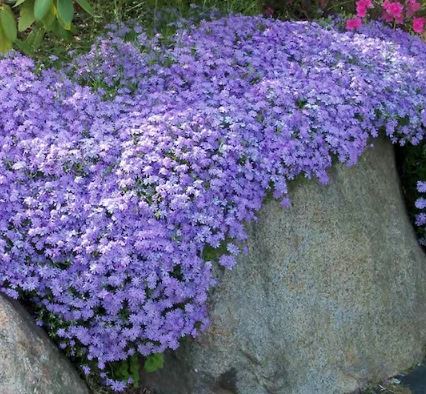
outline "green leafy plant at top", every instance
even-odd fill
[[[19,49],[28,53],[39,46],[44,36],[47,32],[51,32],[62,38],[68,38],[72,29],[72,24],[75,12],[75,5],[89,14],[93,16],[93,10],[91,4],[86,0],[15,0],[7,2],[0,0],[0,52],[8,52],[14,45]]]
[[[114,0],[110,1],[100,0],[0,0],[0,8],[4,7],[10,10],[13,18],[11,23],[6,22],[7,26],[15,26],[18,36],[11,35],[12,39],[4,38],[4,34],[0,33],[0,53],[9,51],[13,47],[47,64],[51,64],[50,57],[63,60],[69,61],[68,52],[72,50],[81,53],[87,51],[96,37],[104,32],[104,27],[110,23],[117,23],[130,20],[138,20],[148,32],[160,33],[167,36],[173,34],[175,30],[173,22],[186,18],[193,19],[194,15],[199,15],[201,19],[214,8],[219,14],[240,13],[248,15],[260,14],[265,0]]]

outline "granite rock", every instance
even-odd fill
[[[0,296],[0,394],[88,394],[89,391],[74,368],[49,339],[43,330],[35,325],[29,314],[15,301]]]
[[[407,368],[422,359],[426,337],[426,257],[417,242],[406,212],[397,174],[393,148],[389,142],[378,138],[354,167],[335,166],[330,173],[330,185],[322,186],[313,181],[300,182],[291,186],[292,207],[283,210],[276,201],[267,201],[258,216],[258,221],[249,225],[248,255],[241,256],[234,270],[221,273],[219,284],[211,295],[211,328],[195,340],[185,340],[178,351],[166,355],[165,369],[143,377],[148,387],[161,394],[273,394],[337,394],[354,392],[369,382],[378,382]]]

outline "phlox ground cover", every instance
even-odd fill
[[[109,364],[140,354],[146,356],[177,348],[182,337],[195,336],[208,326],[208,292],[214,286],[213,263],[232,269],[239,253],[244,253],[245,223],[254,220],[267,194],[289,205],[288,182],[300,176],[327,183],[327,172],[335,161],[354,166],[373,138],[383,133],[395,144],[421,144],[426,131],[426,45],[421,39],[374,22],[349,32],[336,25],[323,26],[313,22],[285,22],[257,17],[231,16],[179,29],[173,37],[148,36],[140,26],[114,26],[83,55],[64,68],[39,68],[27,57],[14,53],[0,59],[0,290],[12,297],[25,297],[40,308],[40,321],[70,355],[80,357],[84,373],[98,372],[113,389],[122,390],[128,382],[115,381],[107,372]],[[417,223],[426,225],[421,215]],[[426,208],[422,199],[418,207]]]

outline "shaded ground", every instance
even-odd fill
[[[419,366],[405,376],[400,376],[401,384],[410,389],[412,394],[426,394],[426,360]]]
[[[375,387],[368,388],[361,393],[363,394],[386,394],[390,393],[399,394],[426,394],[426,360],[407,373],[402,373]]]
[[[368,388],[357,394],[426,394],[426,359],[419,365],[406,373],[402,373],[377,386]],[[127,394],[154,394],[153,392],[145,388],[142,387],[138,389],[130,389],[125,392]],[[92,392],[95,394],[111,394],[110,390],[97,388]],[[196,394],[195,392],[190,394]]]

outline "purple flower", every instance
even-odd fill
[[[426,245],[426,198],[420,197],[416,200],[415,205],[419,212],[416,216],[416,225],[418,226],[421,233],[420,242],[421,245]],[[426,194],[426,181],[418,181],[417,185],[417,189],[420,194]]]

